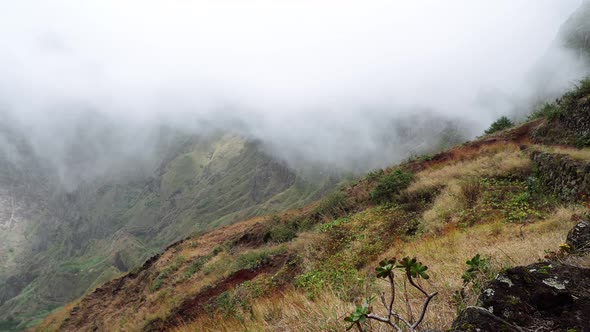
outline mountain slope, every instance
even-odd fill
[[[155,171],[149,171],[150,164],[142,161],[133,162],[129,168],[120,169],[80,182],[73,191],[63,186],[55,169],[42,169],[39,165],[47,164],[24,139],[17,140],[18,132],[3,131],[7,144],[21,151],[13,156],[4,155],[0,189],[0,210],[2,223],[0,232],[0,267],[0,318],[10,322],[5,325],[16,326],[19,320],[26,322],[82,294],[86,291],[134,267],[172,242],[190,234],[252,216],[298,206],[317,198],[336,184],[338,180],[327,175],[313,177],[291,169],[264,152],[257,143],[232,135],[219,134],[203,137],[177,136],[165,141],[161,149],[159,165],[153,163]],[[31,160],[8,160],[14,156],[29,158]]]
[[[491,274],[509,266],[530,264],[545,257],[547,250],[557,251],[568,231],[587,211],[587,198],[590,193],[590,180],[582,170],[590,168],[590,143],[584,141],[575,149],[552,144],[562,142],[543,128],[562,127],[569,129],[563,135],[576,137],[581,127],[569,126],[567,120],[574,115],[579,123],[589,123],[590,92],[580,88],[563,97],[563,116],[540,117],[516,128],[479,139],[439,154],[409,161],[380,172],[376,172],[312,205],[275,216],[252,219],[181,241],[147,261],[141,268],[104,285],[85,297],[47,318],[37,330],[84,331],[107,331],[281,330],[290,329],[300,331],[341,330],[345,327],[343,318],[354,308],[353,304],[388,287],[374,277],[374,267],[381,258],[416,256],[430,267],[428,287],[439,291],[425,320],[425,327],[436,329],[450,327],[458,309],[475,302],[477,295],[475,289],[458,301],[454,294],[461,289],[466,260],[479,253],[493,261]],[[536,158],[539,153],[547,154],[547,158]]]

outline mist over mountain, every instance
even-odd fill
[[[546,101],[555,99],[589,72],[590,3],[577,0],[525,0],[482,3],[466,0],[406,2],[394,1],[302,1],[283,3],[272,1],[168,1],[104,1],[84,2],[69,0],[38,2],[26,0],[0,3],[0,41],[4,47],[0,55],[0,324],[19,331],[59,306],[132,269],[179,239],[248,218],[303,207],[343,184],[345,178],[423,154],[431,154],[476,137],[499,116],[506,115],[518,122]],[[261,229],[265,242],[271,232]]]
[[[19,125],[34,148],[59,169],[67,186],[131,159],[153,160],[155,138],[161,125],[200,134],[220,130],[260,140],[283,160],[315,163],[346,171],[360,171],[383,166],[436,143],[437,138],[422,134],[441,132],[440,120],[457,124],[465,138],[473,137],[501,114],[522,114],[529,106],[570,87],[582,73],[580,55],[555,39],[560,26],[579,5],[581,1],[503,1],[487,4],[459,0],[442,3],[433,0],[410,4],[382,1],[367,3],[344,1],[280,3],[269,1],[204,3],[183,1],[169,3],[103,1],[83,4],[75,1],[2,3],[0,7],[4,28],[0,33],[5,50],[0,56],[0,103],[4,122]],[[409,133],[396,131],[409,117],[434,126],[414,134],[423,139],[402,141]],[[81,136],[89,156],[71,161],[71,146]],[[73,171],[71,163],[79,165],[84,172]]]

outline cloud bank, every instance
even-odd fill
[[[461,123],[468,138],[480,133],[493,120],[502,114],[524,114],[537,99],[557,94],[573,84],[584,72],[576,55],[560,48],[555,38],[562,23],[581,5],[581,0],[417,1],[190,1],[186,0],[158,1],[39,1],[25,0],[0,2],[0,78],[0,110],[5,113],[4,120],[20,124],[36,147],[57,163],[65,161],[69,147],[80,132],[93,131],[106,162],[140,151],[149,151],[153,129],[163,124],[198,133],[214,129],[237,131],[262,141],[287,160],[307,160],[345,169],[368,169],[397,161],[432,137],[444,121]],[[105,131],[91,129],[98,117],[118,134],[105,140]],[[405,127],[415,122],[417,139],[403,141],[412,127],[400,132],[400,123]]]

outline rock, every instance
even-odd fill
[[[481,307],[467,307],[455,321],[450,331],[460,332],[474,332],[495,331],[518,332],[524,331],[523,330],[496,316],[486,309]]]
[[[567,237],[566,242],[571,248],[572,252],[585,253],[590,252],[590,223],[587,221],[581,221],[568,233]]]
[[[513,268],[502,273],[485,288],[478,300],[479,308],[471,307],[463,311],[453,324],[453,328],[457,331],[558,331],[574,330],[578,332],[590,331],[588,320],[590,316],[590,269],[586,269],[553,262],[544,262]]]

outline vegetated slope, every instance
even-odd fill
[[[63,186],[57,170],[50,167],[46,160],[39,157],[19,132],[6,127],[0,142],[13,149],[14,153],[3,153],[0,161],[0,330],[19,329],[32,320],[134,267],[179,238],[252,216],[304,205],[334,187],[339,180],[334,176],[297,172],[264,152],[258,144],[234,135],[225,134],[197,137],[175,134],[163,140],[158,164],[131,160],[128,167],[82,181],[72,190]],[[82,159],[77,151],[72,155]]]
[[[563,135],[579,137],[579,128],[566,122],[571,111],[583,122],[590,121],[590,112],[584,111],[590,102],[590,93],[583,89],[584,81],[580,87],[563,98],[573,98],[562,118],[537,114],[536,119],[515,128],[473,141],[433,156],[423,156],[388,169],[371,173],[357,182],[305,208],[245,221],[178,242],[145,263],[141,268],[102,286],[80,300],[49,316],[37,329],[69,331],[183,331],[294,330],[298,331],[341,330],[345,327],[343,319],[353,308],[353,303],[377,294],[388,286],[374,277],[374,267],[382,258],[416,256],[430,268],[427,288],[440,291],[424,321],[424,328],[449,328],[458,310],[474,303],[481,290],[474,286],[465,289],[461,276],[466,268],[464,262],[479,252],[490,260],[490,275],[507,267],[534,263],[564,242],[567,232],[587,211],[587,196],[590,192],[590,179],[574,169],[590,167],[590,141],[577,141],[578,148],[551,145],[565,143],[545,130],[554,126],[566,128]],[[564,162],[556,163],[579,175],[575,188],[589,191],[563,199],[553,193],[562,168],[551,170],[552,175],[545,174],[548,167],[531,158],[536,151],[544,151]],[[418,306],[419,299],[409,298],[410,302]],[[404,313],[406,306],[400,303],[400,312]],[[575,160],[573,167],[566,160]]]

